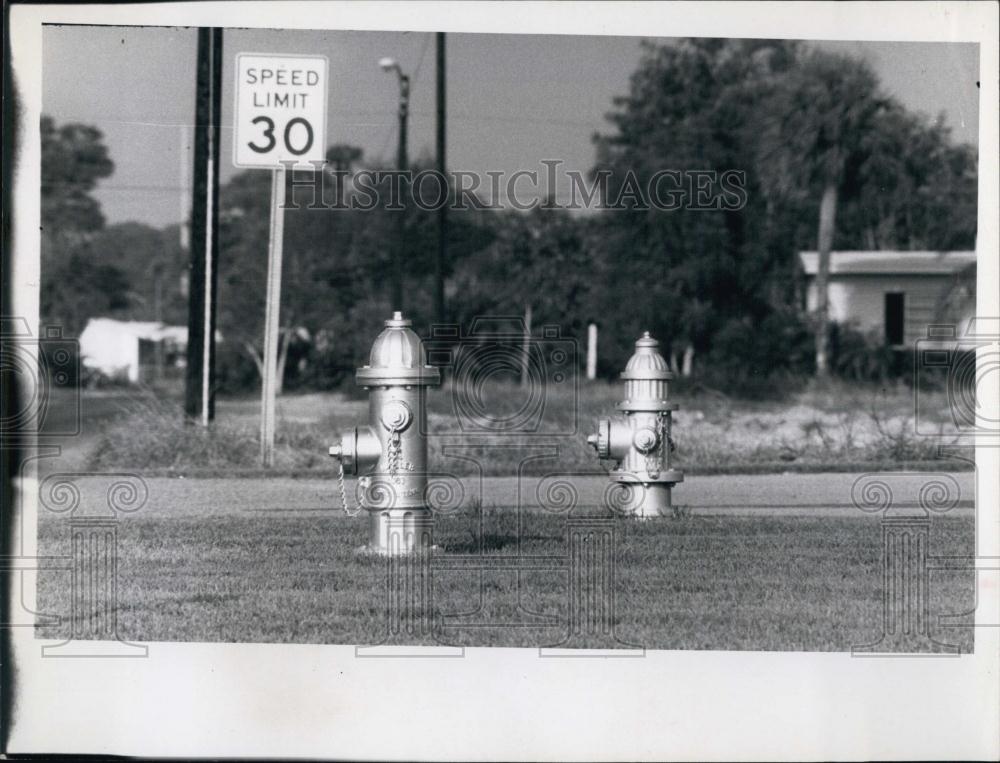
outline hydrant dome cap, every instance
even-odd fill
[[[371,348],[368,366],[358,369],[357,379],[360,384],[437,384],[440,380],[440,373],[438,369],[427,365],[424,346],[416,333],[410,328],[411,322],[403,318],[400,312],[396,312],[392,319],[385,321],[385,327],[375,340]]]
[[[636,350],[620,376],[625,379],[668,380],[674,378],[665,359],[658,351],[659,343],[656,339],[650,336],[649,332],[644,332],[643,336],[638,339],[635,344]]]

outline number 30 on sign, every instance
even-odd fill
[[[327,82],[328,61],[324,56],[304,56],[239,53],[236,60],[234,164],[239,167],[277,169],[285,162],[292,161],[299,165],[325,159]]]

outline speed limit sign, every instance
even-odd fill
[[[236,57],[234,163],[237,167],[272,170],[272,183],[262,363],[261,444],[261,462],[264,467],[273,466],[276,416],[277,360],[278,347],[285,202],[288,170],[318,162],[325,160],[326,139],[327,59],[321,56],[277,55],[240,53]]]
[[[237,167],[276,169],[289,160],[302,165],[325,158],[327,82],[328,60],[323,56],[307,56],[240,53],[236,59],[236,86],[234,162]]]

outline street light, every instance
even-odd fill
[[[406,172],[408,167],[407,148],[407,133],[408,107],[410,83],[409,76],[403,73],[398,61],[390,57],[382,57],[378,63],[381,69],[386,72],[395,71],[398,78],[400,91],[398,113],[399,120],[398,137],[397,169],[402,173]],[[392,272],[392,309],[403,310],[403,261],[405,230],[405,209],[397,210],[396,227],[396,243],[393,251]],[[400,203],[405,199],[404,186],[406,177],[403,173],[399,187],[401,196]]]

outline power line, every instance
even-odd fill
[[[531,117],[484,113],[480,114],[455,112],[450,117],[463,120],[485,122],[493,121],[514,124],[538,124],[564,126],[595,127],[595,120],[566,119],[558,117]],[[120,124],[159,127],[192,127],[192,122],[171,123],[146,122],[134,120],[119,120],[94,117],[75,117],[74,120],[97,124]],[[391,120],[395,112],[381,110],[332,110],[328,112],[332,116],[382,117]],[[746,128],[734,128],[713,126],[712,133],[739,134]],[[422,110],[410,110],[411,117],[432,118],[436,115],[432,111]],[[232,131],[232,127],[224,124],[220,129]],[[603,126],[603,117],[596,120],[598,126]]]
[[[417,82],[424,59],[431,37],[433,33],[426,33],[420,55],[412,77],[414,84]]]
[[[530,118],[519,116],[507,116],[495,114],[483,114],[479,115],[467,113],[455,112],[449,117],[461,120],[487,122],[492,121],[510,123],[539,124],[563,126],[575,126],[595,128],[594,122],[590,121],[555,118]]]
[[[108,190],[115,191],[128,191],[165,192],[174,192],[191,191],[194,186],[161,186],[125,184],[121,185],[109,185],[99,184],[95,190],[98,191],[104,191]]]

